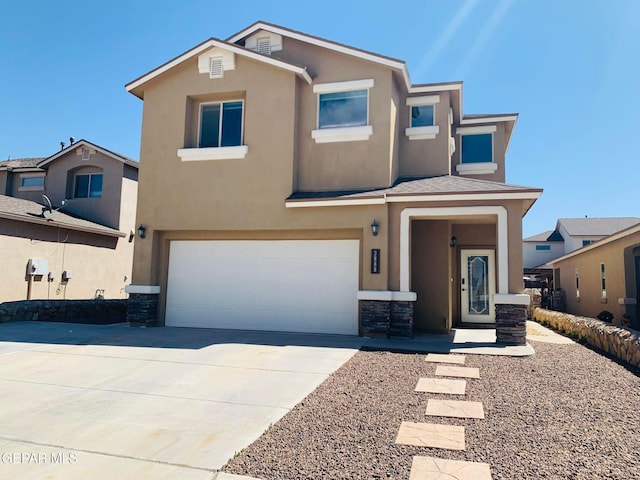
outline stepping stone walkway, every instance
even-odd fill
[[[466,380],[459,380],[440,378],[420,378],[416,386],[415,391],[420,392],[449,394],[460,395],[464,395],[466,390]]]
[[[462,355],[442,354],[429,353],[426,357],[425,361],[430,362],[455,364],[464,365],[466,356]]]
[[[447,417],[464,418],[471,418],[484,419],[485,417],[482,402],[442,400],[429,399],[427,404],[426,415]]]
[[[464,427],[437,424],[406,422],[402,422],[395,443],[397,444],[419,446],[438,448],[453,450],[465,450],[465,444]]]
[[[492,480],[490,466],[485,463],[469,462],[429,457],[415,456],[413,462],[409,480],[442,480],[446,479],[465,480]],[[400,444],[452,450],[465,450],[464,427],[439,424],[402,422],[395,443]],[[426,411],[426,415],[444,417],[485,419],[484,410],[481,402],[428,399]],[[480,378],[479,368],[463,367],[466,356],[460,355],[430,354],[426,355],[426,361],[445,365],[438,365],[434,374],[439,377]],[[415,388],[416,392],[438,393],[453,395],[466,395],[466,380],[439,378],[420,378]]]
[[[491,480],[490,465],[485,463],[468,462],[428,457],[416,456],[413,460],[411,472],[409,480],[442,480],[446,479],[465,480]]]
[[[441,365],[436,368],[435,375],[438,376],[448,376],[452,377],[473,378],[480,378],[479,369],[474,367],[467,367],[449,366]]]

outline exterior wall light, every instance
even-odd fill
[[[143,239],[146,237],[146,226],[145,228],[142,224],[138,227],[137,231],[140,238]]]
[[[377,236],[379,232],[379,224],[375,218],[371,224],[371,228],[372,234],[373,236]]]
[[[457,238],[455,235],[451,237],[450,242],[450,246],[451,248],[455,248],[457,245]]]

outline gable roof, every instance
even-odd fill
[[[37,168],[38,163],[47,157],[36,157],[34,158],[18,158],[0,162],[0,170],[14,169],[29,168]]]
[[[69,215],[60,211],[53,211],[42,216],[42,205],[35,202],[5,195],[0,195],[0,218],[21,221],[55,227],[87,232],[114,237],[125,237],[126,234],[117,230],[92,222]]]
[[[142,85],[172,68],[205,51],[215,47],[230,51],[236,54],[250,58],[294,73],[302,77],[307,83],[311,84],[312,80],[305,67],[301,66],[267,55],[256,52],[226,41],[212,37],[195,47],[172,59],[160,66],[141,76],[125,85],[126,90],[142,99],[144,94],[138,90]]]
[[[240,41],[260,30],[264,30],[332,50],[341,53],[357,57],[366,60],[393,68],[401,70],[407,89],[411,89],[411,82],[405,61],[382,55],[336,42],[320,37],[311,35],[274,24],[262,21],[258,21],[253,24],[228,38],[226,42],[235,43]]]
[[[640,223],[640,218],[634,217],[605,217],[603,218],[560,218],[557,222],[557,230],[561,224],[571,236],[608,236],[637,224]]]
[[[71,151],[81,146],[85,146],[100,152],[118,161],[137,169],[139,168],[139,163],[136,161],[128,157],[99,146],[83,139],[81,139],[41,161],[36,165],[41,168],[46,165],[65,155]]]
[[[522,199],[535,201],[542,194],[542,189],[449,175],[432,177],[417,178],[400,178],[392,187],[359,191],[323,192],[294,192],[287,200],[287,207],[306,206],[329,206],[374,204],[394,202],[422,201],[469,200],[480,199],[484,200],[497,199]]]
[[[523,241],[528,242],[564,242],[564,239],[560,233],[556,230],[549,230],[523,239]]]

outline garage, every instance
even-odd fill
[[[170,241],[165,324],[169,326],[343,334],[358,334],[357,294],[359,282],[359,240],[245,240],[183,241]]]

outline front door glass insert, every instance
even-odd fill
[[[490,300],[488,270],[489,262],[488,256],[484,255],[470,255],[467,260],[468,280],[469,284],[468,307],[468,311],[470,315],[486,315],[490,313]]]

